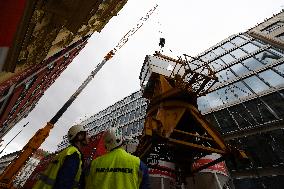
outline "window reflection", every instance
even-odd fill
[[[284,84],[284,78],[282,77],[278,74],[270,69],[267,70],[263,72],[259,73],[259,76],[262,78],[272,86],[276,87],[277,86],[283,84]]]
[[[201,96],[203,97],[199,97],[197,100],[198,107],[199,111],[204,112],[209,109],[210,109],[210,106],[208,100],[207,101],[208,97],[206,96]]]
[[[227,54],[221,57],[221,59],[227,64],[229,64],[235,60],[230,54]]]
[[[254,58],[252,57],[243,61],[243,64],[249,68],[251,70],[256,70],[262,67],[264,65],[262,64],[257,60]]]
[[[215,60],[209,64],[210,68],[216,71],[217,70],[225,65],[226,65],[222,60],[218,59]]]
[[[207,97],[203,99],[208,101],[206,102],[208,102],[210,107],[213,108],[214,108],[223,104],[218,94],[217,95],[217,91],[213,91],[215,92],[212,92],[208,94],[204,97]]]
[[[227,50],[231,49],[235,47],[232,43],[228,42],[227,42],[221,46],[223,47],[223,48]]]
[[[223,103],[228,103],[234,101],[238,98],[236,94],[235,95],[233,88],[232,90],[231,86],[228,86],[224,87],[218,90],[217,93],[220,97],[220,99],[221,99]]]
[[[265,51],[263,52],[262,52],[254,56],[258,59],[258,60],[265,64],[270,64],[277,60],[281,58],[280,56],[276,55],[273,54],[266,51]]]
[[[189,68],[190,68],[194,70],[195,69],[201,66],[199,65],[202,65],[202,62],[199,60],[195,60],[189,63],[190,65],[191,66],[186,65],[187,70]]]
[[[235,123],[230,114],[226,109],[216,112],[214,112],[214,114],[218,122],[220,127],[221,127],[222,132],[225,133],[236,130],[238,127]]]
[[[233,90],[236,96],[239,98],[245,97],[250,95],[253,93],[240,81],[238,82],[237,82],[229,86],[233,89]]]
[[[277,51],[271,48],[269,48],[268,51],[274,54],[279,56],[284,57],[284,54],[279,51]]]
[[[221,71],[216,74],[218,78],[220,83],[224,82],[225,81],[229,80],[236,77],[230,70],[229,68],[225,70],[223,70]]]
[[[262,92],[263,91],[269,89],[269,87],[258,78],[255,76],[254,76],[244,79],[244,82],[256,93]]]
[[[264,47],[265,45],[262,41],[262,43],[258,41],[255,40],[251,42],[259,47]]]
[[[213,51],[216,55],[220,55],[224,53],[225,51],[223,48],[219,47],[213,50]]]
[[[284,74],[284,64],[282,64],[280,65],[275,67],[275,69],[276,69],[283,74]]]
[[[239,45],[245,42],[246,40],[238,36],[231,40],[232,43],[236,45]]]
[[[260,48],[258,47],[257,46],[252,44],[253,43],[249,43],[245,45],[240,48],[244,50],[249,53],[250,53],[254,52]]]
[[[216,57],[216,55],[211,51],[201,57],[201,60],[205,61],[209,61]]]
[[[235,65],[230,68],[239,76],[241,76],[246,74],[251,71],[249,71],[249,70],[240,63],[239,63]]]
[[[233,51],[229,54],[231,54],[236,58],[238,59],[242,57],[246,56],[246,53],[240,49],[237,49]]]
[[[232,107],[228,108],[230,112],[231,112],[238,123],[238,125],[242,128],[244,128],[257,124],[250,113],[248,111],[242,104],[239,104]]]

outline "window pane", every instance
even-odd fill
[[[213,69],[215,71],[224,66],[225,65],[226,65],[222,60],[218,59],[215,60],[208,65],[212,68],[210,69]]]
[[[249,53],[255,52],[255,51],[259,49],[260,48],[250,43],[249,43],[245,45],[240,48],[248,52]]]
[[[253,118],[251,113],[247,110],[243,104],[239,104],[228,108],[229,110],[233,115],[238,124],[241,128],[244,128],[255,125],[257,124]]]
[[[229,64],[235,60],[230,54],[227,54],[221,57],[221,59],[227,64]]]
[[[208,94],[205,96],[208,102],[210,107],[213,108],[214,108],[223,104],[222,101],[221,101],[219,96],[215,90],[214,92],[212,92]]]
[[[250,58],[243,61],[243,62],[245,66],[246,66],[251,70],[256,70],[262,67],[264,65],[262,64],[254,58]]]
[[[225,70],[223,70],[221,71],[216,74],[216,75],[218,78],[220,83],[221,83],[228,80],[236,77],[229,69],[229,68]]]
[[[237,45],[239,45],[245,42],[246,40],[242,38],[237,36],[236,38],[235,36],[235,38],[231,40],[231,42]]]
[[[280,94],[276,93],[272,93],[272,94],[264,96],[265,97],[262,97],[264,101],[268,103],[271,108],[276,112],[279,117],[283,117],[284,115],[284,102],[283,98]]]
[[[279,85],[284,84],[284,78],[282,77],[281,76],[270,69],[268,70],[267,70],[258,74],[261,78],[262,78],[272,86],[274,86],[274,87]]]
[[[220,126],[223,133],[225,133],[239,129],[238,128],[238,127],[235,123],[228,111],[226,109],[216,112],[214,112],[214,114]]]
[[[210,52],[206,54],[201,57],[201,60],[205,61],[209,61],[216,57],[216,55],[212,52],[210,50]]]
[[[253,41],[252,42],[252,43],[259,47],[261,47],[265,46],[264,42],[261,43],[261,42],[255,40]]]
[[[262,52],[256,55],[255,57],[260,61],[265,64],[270,64],[276,61],[281,58],[280,56],[276,55],[273,54],[266,51],[265,51],[263,52]]]
[[[228,42],[227,42],[221,46],[226,50],[229,50],[235,47],[232,43]]]
[[[259,98],[255,98],[255,99],[245,102],[246,106],[253,115],[253,116],[257,121],[259,123],[264,123],[268,121],[274,120],[275,118],[267,108],[267,107]]]
[[[246,53],[243,51],[239,49],[237,49],[233,51],[229,54],[231,54],[236,58],[238,59],[242,57],[246,56]]]
[[[233,91],[235,95],[239,98],[242,98],[250,95],[253,93],[240,81],[238,82],[237,82],[233,84],[230,85],[230,87]]]
[[[219,47],[213,50],[213,52],[217,55],[223,54],[225,51],[223,48]]]
[[[283,57],[284,57],[284,54],[279,51],[274,50],[276,49],[270,48],[267,50],[269,51],[273,54]]]
[[[275,67],[275,69],[276,69],[283,74],[284,74],[284,64],[282,64],[280,65]]]
[[[253,77],[250,77],[244,80],[244,81],[254,92],[258,93],[268,89],[270,88],[258,78],[255,76],[251,76]]]
[[[209,109],[210,109],[210,106],[208,101],[208,97],[206,96],[202,96],[198,98],[197,101],[199,112],[200,110],[202,114],[204,112]]]
[[[224,87],[218,90],[217,92],[219,95],[223,103],[228,103],[234,101],[238,99],[234,92],[234,90],[229,86],[225,86],[227,87]]]
[[[232,70],[239,76],[241,76],[246,74],[251,71],[249,71],[249,70],[240,63],[238,64],[237,64],[231,67]]]
[[[241,34],[240,37],[245,38],[243,39],[248,40],[252,38],[250,37],[249,37],[246,35]]]

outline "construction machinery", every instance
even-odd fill
[[[198,111],[197,100],[198,97],[206,94],[211,87],[216,83],[217,79],[214,73],[206,62],[198,61],[203,63],[194,64],[194,58],[187,55],[178,59],[174,59],[157,52],[152,56],[147,56],[145,60],[140,76],[143,97],[147,98],[149,102],[143,134],[140,139],[139,145],[135,153],[148,163],[149,167],[155,169],[161,159],[173,162],[176,164],[174,170],[169,170],[176,174],[189,175],[222,161],[228,157],[247,158],[244,152],[226,144],[220,135],[210,125]],[[18,156],[5,170],[0,176],[0,188],[12,188],[12,184],[13,180],[24,164],[29,158],[40,146],[48,136],[50,131],[63,114],[104,65],[108,61],[115,55],[117,51],[127,43],[129,38],[133,35],[140,29],[157,7],[157,4],[148,12],[146,16],[141,18],[139,23],[125,34],[113,50],[109,51],[100,63],[95,68],[87,78],[69,99],[48,123],[34,135],[21,151]],[[200,158],[211,153],[221,154],[221,157],[203,166],[192,170],[192,164]],[[159,45],[164,48],[164,38]],[[148,162],[150,156],[152,162]],[[167,172],[167,168],[164,168]]]
[[[158,5],[156,5],[147,12],[146,16],[142,17],[136,25],[136,26],[129,30],[121,39],[118,43],[113,50],[109,51],[103,59],[95,68],[75,92],[67,101],[44,127],[38,130],[35,134],[23,148],[14,161],[13,160],[0,176],[0,188],[13,188],[13,180],[24,165],[25,163],[31,156],[41,145],[49,135],[50,131],[56,123],[64,113],[70,106],[78,96],[107,62],[115,55],[117,51],[123,47],[128,41],[131,36],[133,35],[140,29],[153,13],[157,9]]]
[[[197,97],[207,94],[208,90],[217,82],[217,78],[208,64],[202,60],[196,61],[196,59],[187,55],[175,59],[164,55],[159,52],[155,52],[155,54],[146,56],[140,75],[140,82],[143,97],[149,100],[148,108],[146,114],[143,133],[140,138],[138,147],[135,154],[144,160],[151,170],[159,169],[159,171],[167,171],[167,176],[176,175],[181,175],[178,177],[185,177],[194,174],[201,170],[221,162],[226,158],[241,159],[246,159],[247,157],[245,153],[225,143],[220,135],[201,114],[198,109],[197,102]],[[194,162],[203,157],[212,153],[221,155],[220,157],[201,166],[193,166]],[[166,166],[165,161],[169,165],[169,162],[174,166]],[[160,162],[164,162],[162,166]]]

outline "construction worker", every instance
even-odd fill
[[[104,136],[104,142],[108,153],[95,159],[91,162],[91,166],[86,180],[86,189],[93,189],[97,188],[102,189],[139,189],[137,188],[145,189],[149,189],[148,176],[148,169],[146,165],[137,157],[130,154],[124,150],[123,145],[124,144],[122,136],[121,130],[116,128],[112,128],[106,132]]]
[[[83,157],[80,151],[82,148],[88,144],[88,138],[86,130],[84,129],[82,125],[74,125],[69,129],[68,134],[68,139],[71,145],[59,153],[52,161],[48,166],[46,170],[42,173],[39,179],[33,188],[34,189],[67,189],[80,188],[84,188],[84,182],[83,174],[81,177],[82,171],[82,161]]]

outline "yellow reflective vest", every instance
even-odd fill
[[[128,153],[122,148],[118,148],[92,161],[89,173],[86,180],[86,189],[93,189],[97,188],[102,189],[138,189],[142,180],[142,173],[139,169],[140,165],[140,159]]]
[[[56,180],[57,174],[59,170],[63,164],[66,157],[66,156],[71,155],[74,153],[78,153],[80,159],[80,163],[74,182],[74,187],[72,188],[78,188],[80,176],[81,176],[82,169],[81,167],[82,165],[81,154],[77,148],[73,146],[69,146],[69,147],[65,149],[56,156],[53,160],[48,166],[46,170],[41,174],[39,179],[33,187],[33,189],[52,189],[54,185]]]

